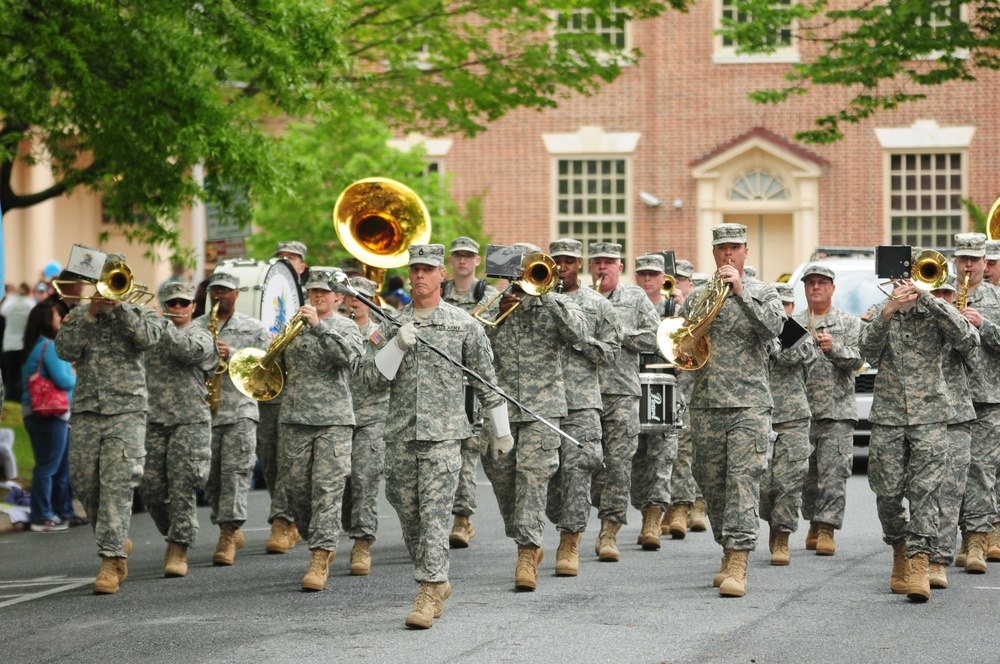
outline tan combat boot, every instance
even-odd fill
[[[1000,523],[996,523],[994,532],[989,533],[987,540],[987,552],[986,557],[987,561],[1000,561]]]
[[[671,504],[665,512],[662,518],[661,527],[661,535],[670,535],[670,525],[673,520],[677,507],[677,504]]]
[[[686,504],[679,504],[675,506],[673,517],[667,530],[673,539],[684,539],[687,533],[689,512],[691,506]]]
[[[637,543],[645,550],[655,551],[660,549],[661,545],[660,540],[660,524],[663,511],[661,507],[657,506],[651,506],[643,510],[643,519],[642,526]]]
[[[602,525],[595,547],[595,552],[601,561],[606,562],[618,562],[620,557],[619,552],[617,547],[616,536],[621,527],[621,524],[607,520],[602,520]]]
[[[834,526],[822,523],[817,523],[817,534],[815,546],[816,555],[823,556],[834,556],[836,549],[836,544],[834,540]]]
[[[164,575],[166,578],[186,576],[188,570],[187,557],[187,545],[169,541],[165,556],[164,565]]]
[[[560,542],[557,552],[557,558],[555,566],[555,570],[556,576],[577,576],[579,569],[579,544],[582,538],[582,533],[571,533],[560,531]]]
[[[296,523],[290,523],[288,527],[289,549],[294,548],[295,544],[302,541],[303,539],[299,532]]]
[[[118,578],[119,584],[123,583],[127,578],[128,574],[127,558],[131,553],[134,545],[130,539],[126,539],[124,549],[125,553],[125,557],[113,558],[116,572]]]
[[[749,550],[734,550],[729,552],[730,556],[728,568],[728,574],[719,587],[719,592],[720,596],[736,597],[742,597],[746,594],[747,582],[746,574]]]
[[[406,626],[417,629],[426,629],[432,627],[436,608],[436,598],[439,597],[437,588],[437,584],[426,582],[421,582],[413,607],[405,622]]]
[[[114,594],[119,590],[120,584],[115,563],[117,559],[115,558],[101,556],[101,567],[93,585],[93,592],[95,595],[104,594]]]
[[[786,566],[790,563],[789,534],[790,533],[786,532],[771,530],[774,538],[771,548],[771,559],[770,564],[773,566]]]
[[[929,558],[927,553],[917,553],[910,560],[910,573],[907,594],[910,600],[916,602],[926,602],[930,597],[930,585],[928,576]]]
[[[476,532],[469,516],[463,515],[455,515],[453,528],[449,538],[449,542],[450,548],[466,548],[470,545],[470,540],[475,536]]]
[[[904,594],[908,591],[910,568],[909,561],[906,556],[907,549],[905,544],[893,545],[893,563],[890,581],[890,586],[892,594]]]
[[[231,523],[224,523],[220,525],[220,534],[215,553],[213,557],[213,564],[217,566],[228,566],[233,564],[236,551],[242,548],[245,544],[245,539],[242,533],[238,527]]]
[[[961,541],[960,550],[955,561],[955,566],[963,568],[965,567],[967,557],[969,534],[963,530],[961,533]]]
[[[518,545],[518,557],[515,572],[515,590],[532,591],[537,587],[538,565],[542,560],[544,555],[542,548],[532,544],[526,545]]]
[[[290,531],[292,524],[282,517],[276,517],[271,524],[271,529],[269,539],[266,545],[266,553],[271,554],[286,554],[290,548],[294,547],[294,543]]]
[[[805,541],[806,550],[815,550],[817,545],[817,541],[819,525],[815,522],[811,522]]]
[[[985,554],[987,547],[987,533],[971,532],[969,536],[967,555],[965,565],[965,571],[974,574],[985,574],[987,570],[987,564],[985,558]]]
[[[449,581],[436,584],[433,584],[435,592],[434,599],[434,612],[433,616],[435,619],[440,618],[443,614],[443,607],[444,601],[450,597],[452,591],[452,587]]]
[[[688,515],[687,520],[687,526],[690,531],[695,532],[703,532],[707,530],[706,511],[705,513],[706,504],[704,498],[697,498]]]
[[[336,555],[334,551],[330,551],[323,549],[318,548],[310,550],[312,555],[309,567],[301,582],[301,589],[309,591],[321,591],[325,589],[329,573],[329,568]]]
[[[724,549],[724,554],[719,572],[717,572],[713,579],[713,587],[719,588],[728,575],[728,568],[731,555],[731,551],[727,549]]]
[[[372,540],[364,538],[357,538],[354,541],[350,557],[350,575],[360,576],[369,575],[371,566],[370,548]]]
[[[943,563],[930,562],[928,570],[928,577],[930,588],[935,589],[948,589],[948,583],[945,566]]]

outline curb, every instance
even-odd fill
[[[10,517],[6,514],[0,514],[0,534],[6,534],[12,532],[21,531],[26,529],[26,524],[20,523],[15,524],[11,522]]]

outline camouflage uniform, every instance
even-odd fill
[[[639,353],[657,352],[656,333],[660,320],[653,305],[640,287],[620,282],[606,297],[618,314],[624,333],[621,350],[615,368],[601,372],[601,389],[603,405],[601,418],[604,465],[595,474],[592,489],[592,495],[601,520],[627,525],[627,512],[631,491],[632,459],[638,447],[639,427],[639,400],[641,393],[639,378]]]
[[[144,357],[149,399],[145,468],[141,486],[143,500],[160,533],[170,542],[193,546],[198,529],[196,493],[203,489],[208,477],[211,453],[211,415],[207,402],[206,377],[218,367],[219,353],[213,338],[207,331],[188,324],[181,328],[169,323],[165,327],[159,343]]]
[[[392,340],[398,327],[385,321],[371,337],[361,368],[363,378],[372,390],[389,390],[389,417],[386,421],[385,489],[387,499],[397,512],[417,582],[443,583],[449,578],[448,542],[450,519],[461,461],[461,441],[471,436],[471,428],[464,410],[463,372],[420,342],[407,350],[395,378],[390,381],[379,372],[374,362],[376,352]],[[412,302],[395,314],[399,323],[414,322],[421,336],[492,383],[495,379],[490,346],[481,326],[464,312],[442,301],[427,318],[417,320]],[[474,380],[473,387],[484,408],[491,409],[504,404],[501,397]]]
[[[360,331],[353,322],[334,313],[296,336],[282,353],[287,374],[279,422],[280,474],[289,479],[286,483],[287,501],[302,537],[308,541],[309,550],[336,551],[340,527],[341,505],[346,480],[351,474],[351,448],[353,428],[355,422],[349,376],[357,368],[362,352]]]
[[[586,321],[581,307],[565,295],[550,293],[539,297],[523,297],[520,306],[500,325],[486,330],[494,351],[499,385],[510,395],[556,426],[568,414],[563,364],[569,345],[582,347],[588,343]],[[483,459],[484,471],[492,483],[504,522],[506,535],[521,545],[542,545],[548,483],[558,467],[561,436],[516,408],[510,415],[515,446],[512,452],[498,459],[486,454]]]
[[[693,469],[698,485],[704,493],[707,511],[716,542],[729,551],[754,550],[758,535],[759,482],[766,469],[773,402],[770,392],[767,343],[779,334],[785,315],[776,291],[772,286],[755,280],[743,279],[743,294],[729,297],[707,330],[712,352],[702,368],[694,372],[694,385],[689,409],[694,458]],[[686,317],[695,291],[685,302],[681,315]]]
[[[803,483],[808,468],[810,415],[806,384],[809,367],[821,353],[810,337],[793,348],[781,351],[777,342],[769,364],[771,393],[774,404],[772,412],[772,429],[776,436],[769,455],[767,470],[761,481],[761,518],[769,523],[773,530],[792,533],[797,530]]]
[[[385,389],[370,389],[358,371],[350,376],[350,384],[355,421],[351,451],[350,502],[351,506],[349,534],[352,539],[360,538],[374,540],[378,526],[378,487],[383,474],[385,458],[385,446],[384,433],[389,401],[389,391]],[[369,339],[379,326],[371,319],[366,326],[359,330],[363,352],[371,345]]]
[[[802,326],[816,333],[830,334],[833,338],[833,346],[830,352],[819,352],[817,360],[810,366],[806,387],[811,413],[809,470],[804,483],[802,495],[802,515],[807,521],[831,525],[836,529],[842,529],[846,503],[846,483],[852,472],[853,456],[853,430],[858,418],[855,400],[854,372],[864,365],[859,348],[861,324],[857,317],[832,307],[824,316],[810,316],[808,311],[797,314],[795,318]]]
[[[54,345],[59,358],[76,363],[77,381],[73,396],[69,448],[71,484],[92,525],[100,556],[107,558],[124,558],[134,491],[142,476],[145,453],[144,443],[146,428],[147,394],[143,352],[156,345],[167,323],[150,308],[124,303],[94,317],[85,306],[76,307],[63,320]]]
[[[288,506],[286,493],[285,478],[279,471],[280,457],[278,429],[281,403],[284,394],[279,394],[273,400],[258,402],[259,419],[256,429],[256,440],[255,453],[261,464],[262,475],[271,501],[267,521],[272,524],[275,518],[281,518],[292,524],[295,520]]]
[[[878,368],[871,414],[872,428],[868,474],[870,487],[876,495],[876,504],[885,542],[892,546],[906,545],[908,558],[920,553],[932,554],[937,544],[939,528],[940,491],[947,472],[947,424],[955,415],[955,407],[950,403],[942,367],[942,348],[949,344],[960,353],[968,353],[980,343],[976,331],[953,306],[924,291],[911,310],[894,314],[888,323],[882,319],[883,303],[875,305],[862,317],[867,323],[863,328],[860,340],[861,351],[872,366]],[[909,501],[909,520],[903,505],[904,497]]]
[[[679,371],[676,380],[676,388],[678,395],[679,406],[678,413],[682,426],[679,433],[677,451],[672,469],[670,488],[672,504],[677,505],[681,504],[692,505],[698,499],[703,497],[702,493],[695,480],[692,469],[693,463],[693,448],[688,410],[694,385],[694,376],[692,372],[684,371]]]
[[[258,411],[257,402],[239,392],[227,375],[222,379],[221,405],[212,418],[211,463],[206,493],[211,510],[211,523],[216,524],[231,523],[241,527],[247,516],[247,497],[254,460]],[[219,340],[230,346],[230,361],[235,353],[245,347],[266,348],[272,340],[263,323],[234,310],[229,320],[220,321]],[[209,315],[194,319],[192,326],[207,330]]]
[[[480,456],[480,443],[479,438],[482,426],[482,416],[478,401],[474,401],[474,410],[473,435],[462,441],[462,464],[453,509],[453,514],[468,516],[474,514],[476,507],[476,465]],[[488,302],[499,293],[492,285],[486,284],[483,296],[479,301],[474,298],[475,282],[473,288],[461,295],[456,291],[453,279],[443,283],[443,300],[471,314],[474,309]]]
[[[584,313],[587,330],[586,342],[566,348],[562,360],[568,414],[561,421],[560,428],[584,445],[580,448],[565,439],[561,443],[559,453],[559,466],[549,483],[546,514],[558,530],[571,533],[583,532],[586,528],[591,506],[590,492],[592,475],[600,466],[603,460],[600,417],[602,403],[598,373],[614,369],[623,334],[616,312],[607,300],[591,289],[581,287],[565,295],[578,304]]]

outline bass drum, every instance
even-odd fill
[[[249,260],[242,259],[225,261],[216,267],[215,272],[225,272],[237,276],[240,281],[240,292],[235,305],[236,311],[259,320],[263,322],[272,336],[278,333],[292,317],[303,302],[297,273],[285,259],[276,258],[265,261]],[[211,309],[211,302],[206,302],[206,315]]]

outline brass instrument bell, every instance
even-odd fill
[[[521,266],[522,276],[511,284],[472,314],[475,319],[488,326],[497,326],[519,306],[520,301],[502,314],[493,322],[480,316],[480,312],[487,309],[515,286],[518,286],[526,295],[538,297],[554,290],[559,282],[558,267],[551,257],[541,252],[530,252],[523,256]]]

